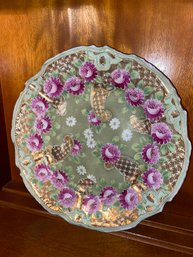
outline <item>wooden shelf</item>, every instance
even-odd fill
[[[113,233],[107,233],[115,237],[123,238],[131,245],[136,242],[150,247],[157,247],[166,250],[174,251],[175,256],[182,253],[184,254],[193,255],[193,212],[190,211],[190,215],[188,217],[182,210],[186,211],[186,206],[180,202],[180,198],[176,198],[174,203],[168,203],[163,212],[143,221],[135,228],[125,231]],[[59,224],[63,223],[64,227],[68,227],[68,230],[77,230],[76,234],[81,230],[88,234],[106,234],[78,227],[74,228],[75,226],[69,224],[59,217],[50,214],[42,208],[26,190],[22,182],[12,181],[5,185],[0,193],[0,207],[14,210],[14,213],[20,212],[27,213],[26,216],[33,215],[47,218],[45,219],[53,220]]]

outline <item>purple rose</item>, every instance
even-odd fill
[[[153,164],[157,163],[160,157],[160,152],[158,146],[157,146],[154,144],[148,144],[144,146],[142,150],[142,157],[145,162],[152,165]]]
[[[32,134],[32,136],[31,134],[27,140],[27,146],[30,151],[35,152],[33,151],[38,151],[42,148],[43,144],[43,141],[41,136],[37,134]]]
[[[53,77],[49,79],[44,83],[43,89],[44,93],[46,93],[49,97],[54,98],[58,97],[63,92],[64,88],[64,86],[58,78],[55,78]]]
[[[151,168],[149,169],[145,172],[144,173],[142,177],[144,184],[148,186],[151,189],[155,189],[153,190],[159,189],[161,185],[163,182],[162,176],[160,172],[159,170],[158,172],[158,170],[154,168]]]
[[[72,77],[71,77],[68,79],[67,80],[65,83],[65,88],[67,91],[69,93],[73,95],[80,95],[84,93],[85,87],[83,83],[80,79],[81,78],[79,78],[75,76],[74,76]]]
[[[75,156],[79,154],[82,148],[82,146],[80,142],[81,141],[79,141],[75,139],[74,141],[74,145],[72,149],[71,154],[73,156]]]
[[[77,196],[74,190],[69,188],[65,188],[61,191],[60,192],[58,196],[59,203],[64,207],[67,208],[71,207],[76,203],[77,197]]]
[[[84,197],[83,200],[83,207],[84,211],[89,213],[91,214],[95,214],[100,208],[100,204],[99,197],[94,195],[88,195]]]
[[[101,125],[101,120],[97,117],[93,111],[90,111],[88,115],[88,121],[90,125],[97,126]]]
[[[158,100],[156,99],[150,99],[146,100],[143,107],[144,109],[145,114],[148,120],[149,119],[151,121],[156,121],[161,120],[159,119],[163,116],[164,110],[163,104]]]
[[[114,164],[118,161],[119,161],[121,154],[120,150],[119,150],[118,146],[115,145],[110,143],[108,143],[104,145],[103,146],[101,149],[101,155],[103,160],[108,163]]]
[[[156,123],[151,125],[151,133],[153,140],[159,144],[164,144],[168,143],[171,139],[172,137],[172,133],[168,126],[164,123],[162,122],[160,123]]]
[[[35,123],[35,127],[36,131],[40,134],[49,132],[52,126],[51,119],[47,116],[40,116],[36,118]]]
[[[111,205],[115,202],[117,195],[117,191],[114,187],[110,186],[107,186],[105,187],[101,190],[100,197],[101,202],[107,205]]]
[[[129,73],[125,70],[121,69],[118,69],[114,70],[111,74],[111,84],[118,88],[119,88],[123,89],[127,87],[128,83],[130,83],[131,80],[130,77]]]
[[[31,104],[32,111],[37,115],[39,116],[40,115],[45,115],[45,114],[47,111],[49,107],[49,105],[47,101],[43,98],[39,96],[38,96],[34,98],[33,97]]]
[[[89,62],[84,63],[80,68],[79,71],[80,76],[84,79],[88,81],[91,81],[95,79],[97,75],[97,70],[94,64]]]
[[[138,106],[142,104],[143,104],[144,100],[144,93],[141,89],[137,88],[130,88],[126,90],[125,93],[125,98],[128,103],[132,106]]]
[[[55,171],[52,176],[51,179],[52,184],[56,187],[60,189],[61,189],[67,184],[69,180],[67,174],[63,171],[57,170],[59,171]]]
[[[44,164],[40,164],[36,166],[35,169],[35,175],[37,179],[43,182],[45,182],[49,180],[50,180],[52,172],[49,166]]]
[[[136,207],[139,201],[138,195],[136,191],[132,188],[129,188],[125,190],[120,194],[119,199],[120,202],[122,207],[125,209],[132,210]]]

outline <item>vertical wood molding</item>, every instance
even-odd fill
[[[7,182],[10,180],[11,176],[10,171],[9,158],[7,142],[7,138],[5,124],[4,112],[3,105],[2,97],[1,82],[0,83],[0,124],[0,150],[1,154],[0,163],[0,188]]]

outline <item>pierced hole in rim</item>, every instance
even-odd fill
[[[101,56],[100,60],[100,64],[105,65],[106,64],[106,60],[104,56]]]

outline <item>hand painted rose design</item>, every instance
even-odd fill
[[[97,70],[94,64],[90,62],[88,62],[84,63],[80,68],[79,71],[79,75],[84,79],[87,81],[91,81],[95,79],[97,75]]]
[[[160,152],[158,146],[157,146],[154,144],[148,144],[144,146],[142,150],[142,157],[144,161],[148,164],[152,164],[150,165],[157,163],[160,157]]]
[[[88,115],[88,120],[89,124],[96,127],[100,125],[101,125],[101,120],[97,117],[93,111],[90,111]]]
[[[144,100],[144,94],[143,90],[142,90],[138,88],[130,88],[125,91],[125,98],[127,102],[128,103],[132,106],[139,106],[143,104]]]
[[[39,116],[41,115],[45,115],[45,114],[47,111],[49,107],[49,105],[47,101],[43,98],[39,96],[38,96],[34,98],[33,97],[31,104],[32,111],[37,115]]]
[[[66,173],[63,171],[57,170],[59,171],[55,171],[52,176],[51,179],[52,184],[57,188],[61,189],[65,187],[64,186],[68,183],[69,179]]]
[[[119,202],[120,200],[121,205],[124,209],[133,210],[137,205],[139,201],[138,195],[136,191],[132,188],[130,188],[125,190],[120,194],[119,198]]]
[[[83,207],[84,211],[89,213],[91,214],[95,214],[100,208],[100,204],[99,197],[94,195],[88,195],[84,197],[83,200]]]
[[[75,76],[71,77],[65,82],[65,88],[67,91],[69,93],[73,95],[80,95],[84,93],[85,87],[83,83],[80,78],[79,78]]]
[[[115,145],[110,143],[108,143],[104,145],[103,146],[101,149],[101,155],[103,160],[107,163],[114,164],[120,159],[121,153],[118,147],[118,146]]]
[[[53,78],[48,79],[45,83],[43,87],[44,94],[45,92],[49,97],[54,98],[58,98],[56,97],[60,96],[64,89],[64,86],[58,78],[57,78],[51,77]]]
[[[27,140],[27,146],[30,151],[35,152],[33,151],[38,151],[42,148],[43,144],[43,142],[42,137],[38,134],[33,134],[29,136]]]
[[[160,172],[159,170],[158,172],[158,170],[154,168],[151,168],[149,169],[144,173],[142,177],[144,184],[145,184],[151,189],[155,189],[153,190],[159,189],[161,185],[163,182],[162,176]]]
[[[151,125],[151,133],[153,140],[159,144],[164,144],[168,143],[171,139],[172,137],[172,133],[168,126],[168,125],[164,124],[166,123],[161,122],[160,123],[156,123]]]
[[[163,116],[164,110],[163,104],[158,100],[156,99],[150,99],[146,100],[143,107],[144,109],[145,114],[148,120],[149,119],[151,121],[156,121],[161,120],[159,119]]]
[[[68,208],[72,207],[76,202],[77,198],[77,196],[74,190],[70,188],[65,188],[59,193],[58,198],[59,202],[63,207]]]
[[[49,180],[50,180],[52,173],[52,171],[51,171],[49,166],[44,164],[39,164],[39,165],[35,167],[35,177],[39,180],[43,182],[45,182]]]
[[[101,190],[100,197],[101,202],[107,205],[111,205],[115,202],[117,195],[117,191],[114,187],[110,186],[107,186],[105,187]]]
[[[40,134],[49,132],[52,126],[51,119],[47,116],[40,116],[36,118],[35,123],[35,128],[37,132],[38,133]]]
[[[128,83],[130,83],[131,80],[130,77],[129,73],[125,70],[121,69],[118,69],[114,70],[111,74],[111,79],[110,81],[112,85],[118,88],[119,88],[123,89],[127,87]]]
[[[71,154],[73,156],[75,156],[79,154],[82,148],[82,146],[80,142],[80,141],[75,139],[74,141],[74,145],[72,149]]]

